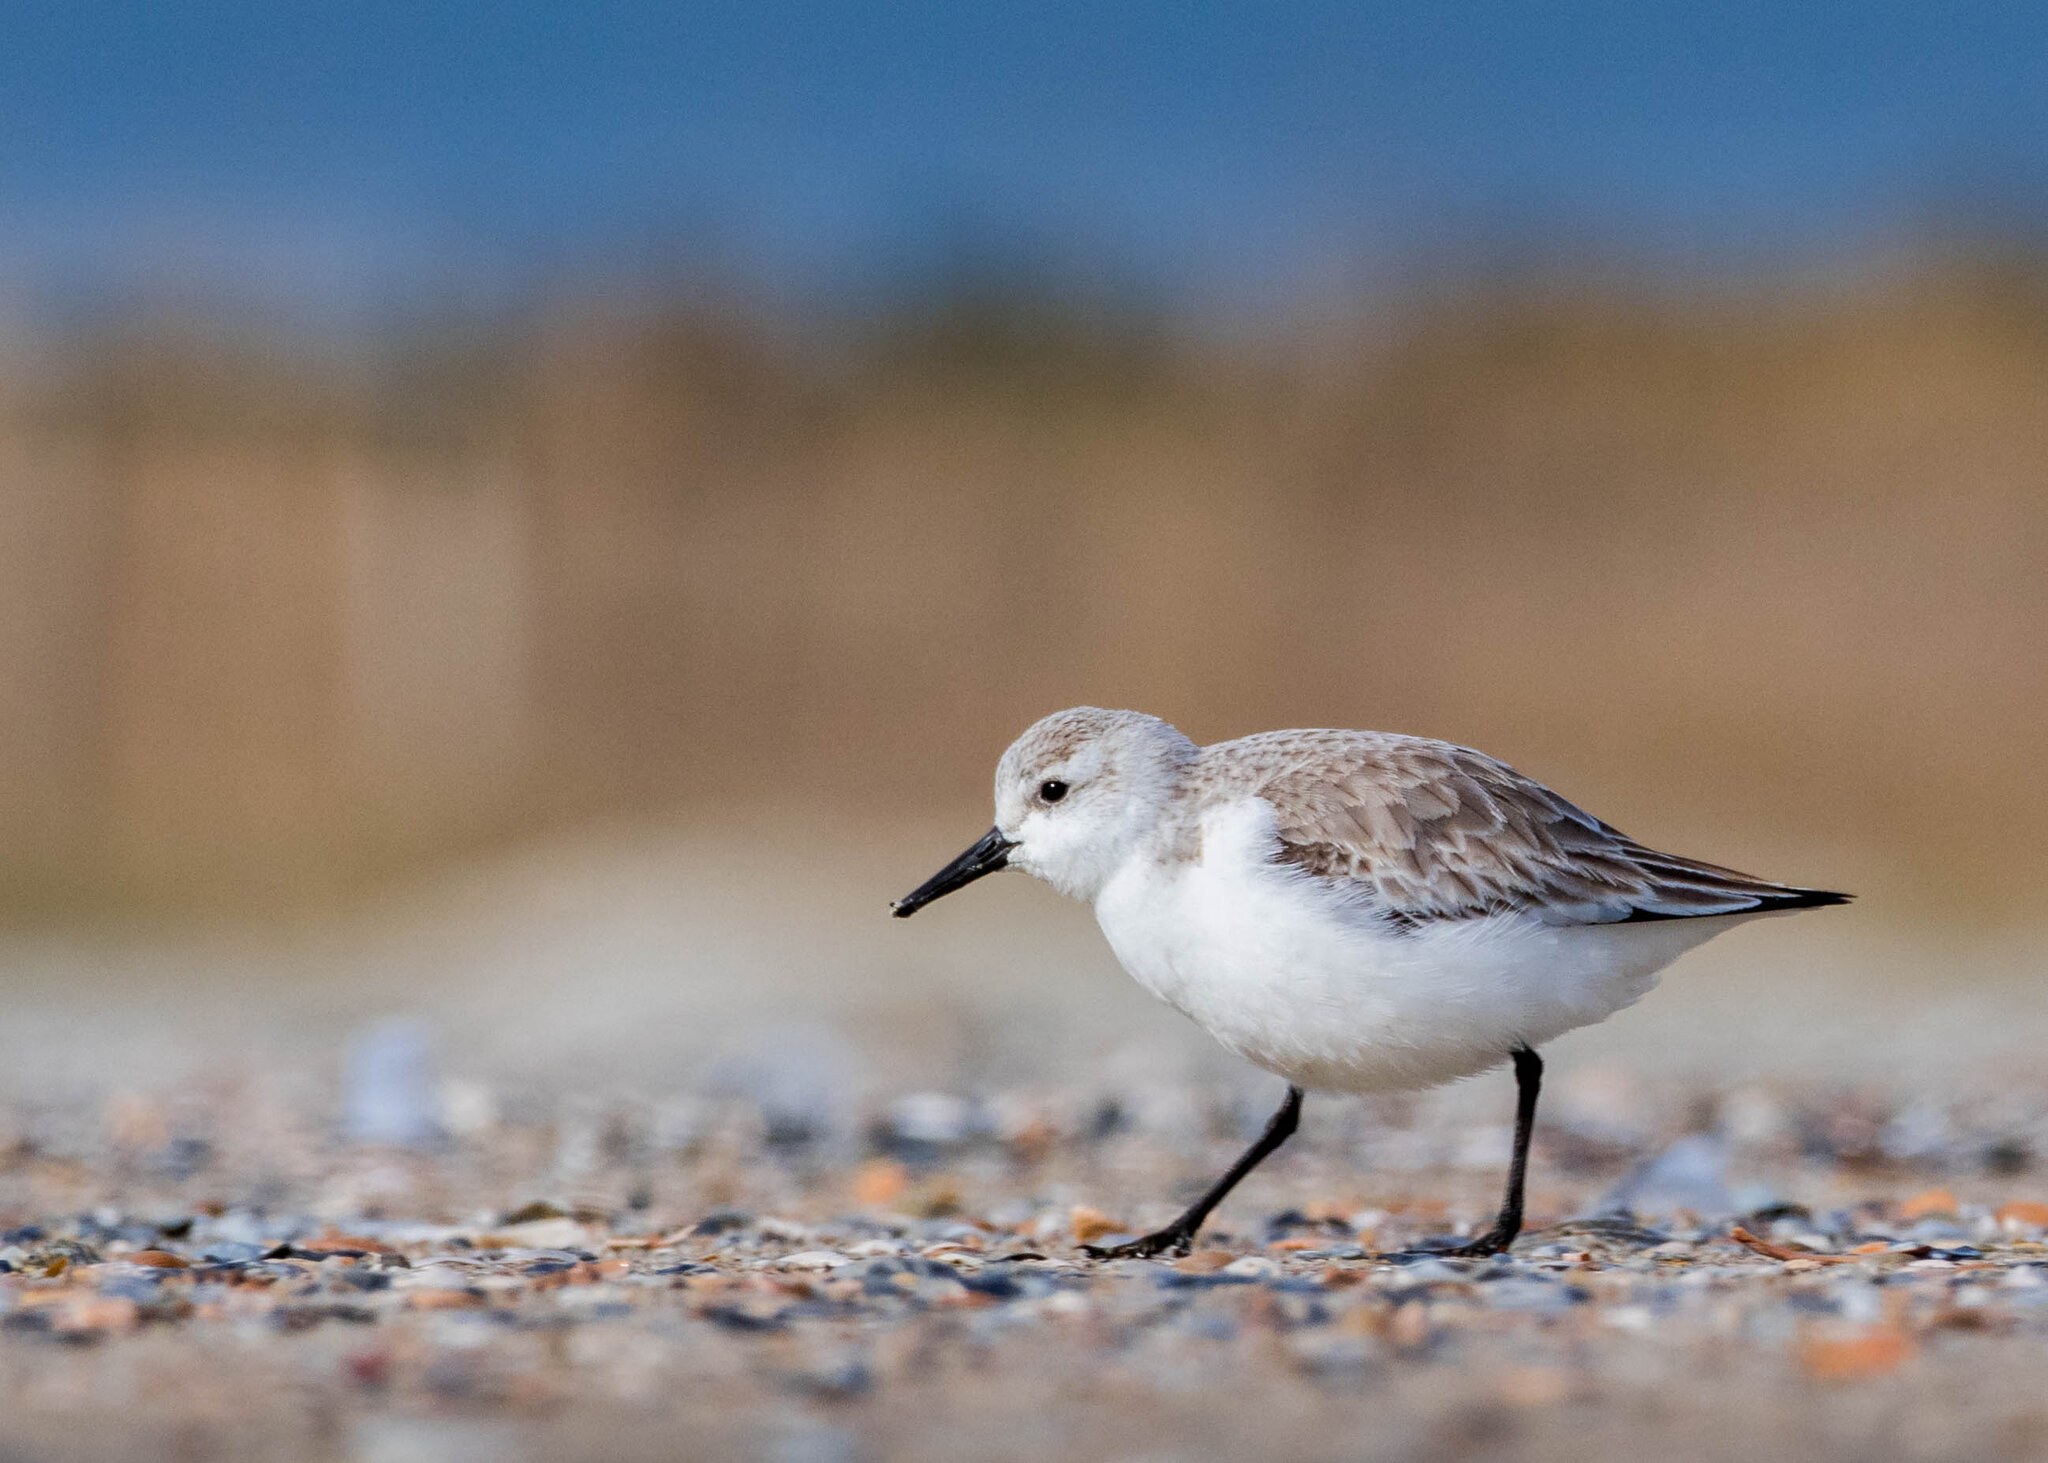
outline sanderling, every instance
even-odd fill
[[[1294,1133],[1305,1089],[1366,1093],[1421,1089],[1512,1062],[1519,1086],[1515,1133],[1504,1204],[1494,1227],[1453,1253],[1484,1255],[1507,1249],[1521,1228],[1525,1167],[1542,1072],[1539,1045],[1634,1003],[1677,956],[1739,922],[1778,912],[1846,902],[1848,895],[1780,884],[1645,847],[1491,756],[1441,741],[1371,731],[1279,730],[1200,748],[1167,722],[1141,713],[1080,707],[1044,717],[1008,748],[996,769],[996,826],[892,909],[901,918],[993,871],[1018,868],[1091,905],[1115,954],[1134,979],[1238,1054],[1288,1081],[1286,1098],[1259,1138],[1213,1186],[1162,1231],[1095,1253],[1120,1257],[1186,1251],[1204,1219],[1239,1180]]]

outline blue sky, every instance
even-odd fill
[[[1153,282],[1164,292],[1257,296],[1446,241],[1522,236],[1574,240],[1708,264],[1857,247],[1958,205],[2048,215],[2048,5],[1520,4],[821,4],[94,3],[11,2],[0,47],[0,284],[90,293],[180,274],[232,288],[341,297],[511,282],[663,252],[702,257],[771,285],[831,288],[903,275],[965,238]]]

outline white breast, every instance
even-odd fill
[[[1749,916],[1561,927],[1513,914],[1432,923],[1406,931],[1378,919],[1363,900],[1272,860],[1278,845],[1272,809],[1259,798],[1221,805],[1202,822],[1200,858],[1176,862],[1141,852],[1118,869],[1095,902],[1098,921],[1120,962],[1147,989],[1197,1022],[1233,1052],[1304,1087],[1355,1092],[1405,1090],[1432,1085],[1495,1067],[1521,1045],[1534,1046],[1614,1013],[1653,988],[1656,973],[1680,954]]]

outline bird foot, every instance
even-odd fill
[[[1121,1244],[1108,1246],[1080,1245],[1082,1252],[1091,1258],[1101,1260],[1148,1258],[1164,1254],[1183,1256],[1190,1253],[1194,1232],[1172,1225],[1164,1229]]]
[[[1469,1241],[1448,1247],[1433,1249],[1429,1252],[1442,1257],[1474,1258],[1494,1256],[1509,1251],[1518,1232],[1497,1225],[1485,1233]]]

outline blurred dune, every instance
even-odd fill
[[[1610,280],[1485,282],[1224,338],[1146,315],[987,288],[818,330],[688,292],[631,306],[563,299],[518,321],[397,329],[348,345],[195,317],[82,326],[0,348],[0,686],[0,895],[19,918],[95,909],[271,910],[316,904],[431,861],[601,815],[682,814],[702,825],[811,807],[835,826],[981,825],[993,756],[1033,716],[1079,700],[1146,707],[1205,740],[1291,723],[1381,725],[1484,745],[1649,840],[1788,878],[1845,885],[1927,921],[2031,922],[2048,878],[2040,725],[2048,711],[2048,270],[1988,253],[1822,280],[1738,282],[1692,293]]]

